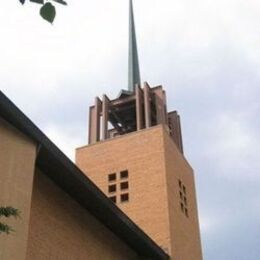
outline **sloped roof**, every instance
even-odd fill
[[[0,116],[9,123],[38,144],[38,153],[36,163],[41,170],[60,187],[74,199],[84,208],[90,212],[97,219],[113,232],[117,236],[132,248],[141,258],[150,259],[169,259],[169,256],[148,236],[113,203],[99,189],[55,144],[51,142],[45,134],[20,110],[0,91]]]

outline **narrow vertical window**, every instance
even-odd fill
[[[180,203],[181,207],[181,211],[184,212],[184,207],[183,203]]]
[[[185,214],[187,218],[188,216],[188,210],[189,209],[185,208]]]
[[[179,178],[178,181],[179,191],[180,205],[181,211],[186,215],[184,216],[189,217],[188,209],[188,205],[187,194],[186,188],[182,181]]]

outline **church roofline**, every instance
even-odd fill
[[[115,205],[99,189],[62,151],[53,143],[48,138],[37,126],[0,91],[0,116],[7,122],[38,144],[38,152],[36,164],[42,171],[60,187],[108,228],[118,237],[131,247],[139,256],[151,259],[169,259],[169,256],[147,235]]]

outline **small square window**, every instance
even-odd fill
[[[127,193],[125,194],[123,194],[119,197],[121,197],[121,202],[125,202],[129,201],[129,194]]]
[[[184,194],[186,194],[186,188],[183,184],[182,190],[183,189]]]
[[[121,190],[124,190],[129,188],[129,186],[128,182],[123,182],[119,184],[121,185],[120,186]]]
[[[116,196],[113,196],[111,197],[108,198],[115,203],[116,203]]]
[[[180,199],[183,200],[183,195],[181,191],[179,192],[180,196]]]
[[[116,173],[113,173],[108,175],[108,180],[111,181],[115,181],[116,179]]]
[[[109,193],[116,192],[116,184],[112,184],[114,185],[109,185],[108,188]]]
[[[189,209],[185,208],[185,214],[187,218],[188,216],[188,210]]]
[[[186,207],[187,205],[187,199],[188,198],[184,197],[184,203]]]
[[[179,185],[180,189],[182,186],[182,184],[181,180],[178,180]]]
[[[128,170],[125,170],[120,172],[120,177],[121,179],[126,178],[128,178]]]

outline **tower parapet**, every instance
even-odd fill
[[[181,129],[180,118],[177,111],[173,111],[167,112],[166,94],[162,87],[163,86],[150,87],[146,81],[142,89],[139,85],[136,85],[134,92],[122,91],[116,99],[111,100],[105,95],[103,95],[102,100],[100,98],[96,97],[94,105],[89,108],[89,145],[104,140],[114,138],[120,135],[123,135],[161,124],[165,125],[168,132],[180,151],[183,153],[183,149]]]

